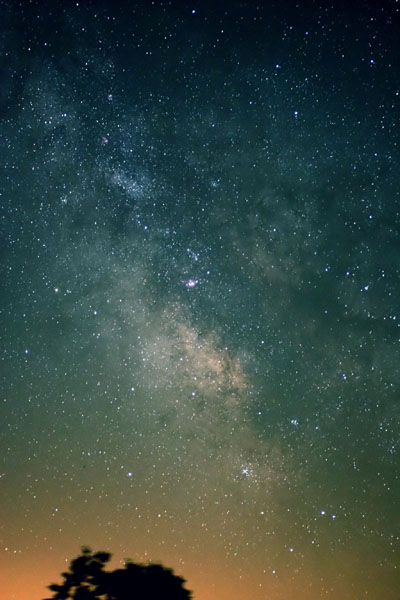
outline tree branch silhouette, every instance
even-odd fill
[[[64,580],[62,584],[52,584],[47,587],[55,594],[45,600],[192,600],[192,592],[184,587],[185,579],[174,574],[173,570],[160,564],[151,564],[147,565],[126,561],[124,568],[120,568],[113,571],[106,571],[105,566],[111,559],[112,554],[105,552],[99,552],[93,553],[89,547],[83,547],[81,555],[71,561],[69,570],[61,574]]]

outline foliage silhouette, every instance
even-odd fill
[[[47,587],[54,593],[52,597],[46,600],[186,600],[192,600],[192,593],[184,587],[185,580],[174,574],[172,569],[165,568],[162,564],[152,564],[146,565],[134,563],[128,560],[123,568],[108,572],[104,568],[111,558],[111,554],[104,552],[93,553],[89,547],[83,547],[81,555],[71,561],[69,571],[62,573],[64,580],[62,584],[52,584]]]

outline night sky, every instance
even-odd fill
[[[400,202],[399,195],[400,5],[397,1],[135,2],[102,1],[32,2],[1,1],[0,176],[1,241],[0,588],[4,600],[40,600],[83,545],[112,552],[115,560],[160,561],[186,578],[196,600],[398,600],[400,596],[400,421],[399,417],[400,357]]]

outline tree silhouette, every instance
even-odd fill
[[[52,584],[47,587],[54,592],[53,596],[47,600],[182,600],[191,600],[193,594],[184,587],[185,580],[174,574],[173,570],[165,567],[160,564],[150,564],[146,565],[134,563],[128,560],[123,568],[108,572],[104,568],[111,558],[111,554],[104,552],[93,553],[90,548],[83,547],[81,555],[71,561],[69,571],[62,573],[64,580],[62,584]]]

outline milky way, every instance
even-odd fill
[[[2,2],[1,169],[1,465],[0,585],[9,600],[40,600],[83,545],[112,552],[115,560],[160,561],[186,578],[196,600],[320,600],[396,600],[399,588],[399,312],[400,224],[398,187],[399,19],[397,2],[348,4],[273,2],[37,2]]]

